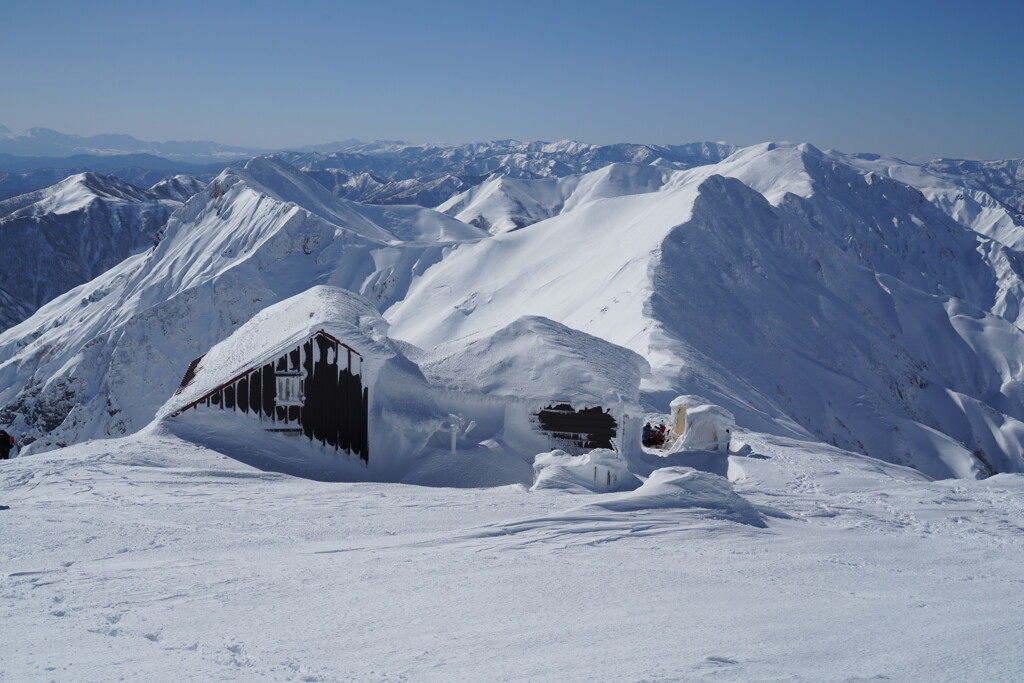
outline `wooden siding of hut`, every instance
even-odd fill
[[[267,430],[304,435],[311,439],[358,456],[366,463],[369,457],[368,438],[368,387],[362,386],[361,355],[326,332],[320,331],[275,358],[256,365],[207,393],[175,414],[200,406],[244,413],[273,424]],[[301,400],[278,401],[278,377],[301,383],[298,389]],[[190,366],[182,383],[183,388],[194,377],[199,358]]]

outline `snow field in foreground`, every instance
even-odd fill
[[[636,491],[596,494],[556,490],[427,488],[398,485],[320,483],[257,470],[166,434],[148,433],[0,463],[0,552],[0,612],[5,634],[0,680],[305,680],[560,680],[1014,680],[1019,674],[1024,542],[1024,477],[1004,474],[982,481],[932,481],[913,471],[821,445],[746,435],[755,456],[729,459],[727,479],[683,469],[657,471]],[[657,498],[698,481],[758,511],[767,528],[725,518],[717,510]],[[678,453],[664,463],[678,468],[685,460]]]

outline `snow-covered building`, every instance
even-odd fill
[[[301,435],[368,460],[368,389],[363,386],[363,355],[325,330],[320,329],[311,333],[292,334],[276,343],[252,349],[252,353],[237,359],[244,369],[207,390],[208,385],[218,381],[223,375],[211,368],[223,367],[214,363],[204,366],[205,355],[194,360],[189,366],[176,394],[204,392],[178,409],[173,417],[191,409],[206,408],[229,410],[252,416],[264,423],[265,430],[293,435]]]
[[[525,317],[488,336],[459,340],[428,352],[388,338],[386,320],[360,295],[333,287],[316,287],[264,310],[189,365],[174,397],[164,406],[159,417],[179,433],[209,443],[234,439],[224,450],[232,456],[307,476],[312,466],[318,476],[367,479],[443,485],[492,485],[533,482],[533,456],[556,448],[575,455],[601,448],[623,454],[639,446],[639,383],[649,366],[638,354],[544,318]]]
[[[681,395],[672,400],[670,404],[670,428],[668,440],[669,443],[675,442],[678,438],[684,434],[687,424],[687,411],[692,408],[710,403],[701,397],[690,395]]]
[[[669,437],[669,450],[674,451],[692,450],[721,451],[728,452],[732,433],[735,429],[735,418],[729,411],[719,406],[711,404],[697,396],[685,395],[676,398],[670,404],[672,426]]]
[[[471,337],[440,346],[419,364],[430,382],[463,402],[470,400],[462,409],[465,419],[477,422],[477,439],[489,432],[523,456],[556,449],[577,455],[600,447],[624,454],[639,448],[641,410],[639,404],[639,382],[650,371],[646,360],[632,351],[543,317],[525,316],[490,334]]]
[[[417,453],[429,434],[442,423],[439,414],[421,424],[418,420],[430,412],[423,409],[428,388],[422,375],[386,335],[387,324],[373,307],[360,296],[339,288],[319,286],[263,310],[230,336],[190,364],[177,391],[158,416],[167,419],[179,419],[199,413],[230,411],[249,420],[262,431],[303,438],[327,451],[347,456],[342,460],[369,462],[386,469],[378,475],[385,479],[393,465],[389,453]],[[404,406],[402,419],[393,419],[396,402]]]

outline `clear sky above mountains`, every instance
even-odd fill
[[[5,3],[0,31],[0,58],[5,66],[0,121],[14,129],[43,126],[74,134],[125,133],[152,140],[205,138],[231,144],[271,147],[297,146],[349,138],[460,142],[499,138],[670,143],[717,139],[745,145],[767,140],[809,141],[821,147],[894,154],[918,161],[937,156],[991,158],[1023,156],[1024,60],[1018,33],[1024,22],[1024,2],[999,2],[727,2],[385,2],[277,1],[144,3],[97,0],[93,2]]]

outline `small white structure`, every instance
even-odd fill
[[[722,451],[728,453],[730,441],[735,427],[735,418],[729,411],[717,405],[709,404],[694,396],[679,396],[670,405],[674,419],[671,436],[673,440],[670,448],[671,452],[686,451]]]
[[[696,395],[682,395],[675,398],[670,404],[670,410],[671,416],[670,421],[671,427],[668,439],[669,445],[675,442],[684,434],[687,424],[687,411],[691,408],[711,404],[706,400]]]

